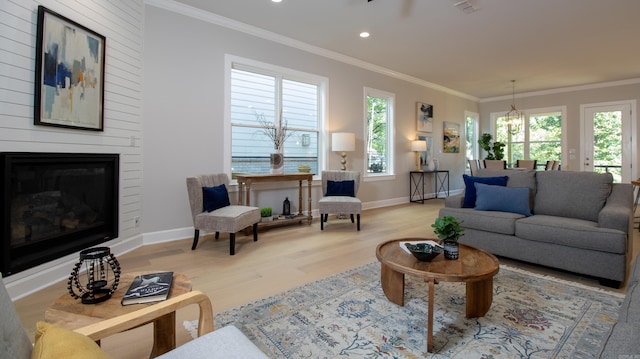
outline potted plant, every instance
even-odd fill
[[[444,247],[445,259],[458,259],[459,247],[458,241],[464,230],[460,225],[463,222],[459,222],[454,216],[444,216],[436,219],[435,223],[431,225]]]
[[[485,159],[490,160],[502,160],[504,157],[504,150],[505,144],[501,142],[497,141],[492,143],[492,135],[489,133],[483,133],[481,137],[478,141],[478,143],[483,150],[488,153]]]
[[[272,221],[272,208],[270,207],[263,207],[265,208],[261,208],[260,213],[261,211],[261,222],[265,222]]]

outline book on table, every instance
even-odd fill
[[[156,273],[145,274],[136,276],[128,289],[124,295],[121,302],[123,306],[128,305],[146,303],[165,300],[167,299],[173,280],[173,272],[158,272]]]

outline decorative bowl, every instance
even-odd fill
[[[444,251],[441,247],[437,246],[433,246],[429,244],[425,243],[420,243],[416,244],[406,243],[407,249],[420,261],[431,261],[437,256]]]

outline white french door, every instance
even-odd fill
[[[631,179],[632,145],[631,102],[613,102],[597,104],[582,105],[582,138],[583,148],[581,156],[581,171],[608,172],[612,173],[615,182],[629,183]]]

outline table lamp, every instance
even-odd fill
[[[422,140],[415,140],[411,142],[411,151],[417,152],[416,153],[416,161],[417,169],[418,171],[422,171],[420,156],[420,153],[426,151],[427,147],[427,145],[426,141]]]
[[[332,151],[341,152],[341,170],[345,171],[347,169],[346,164],[346,152],[353,151],[355,150],[355,134],[347,132],[336,132],[332,134]]]

